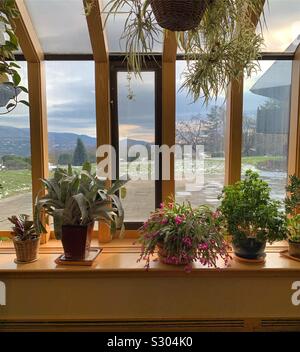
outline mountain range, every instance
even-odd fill
[[[24,157],[28,157],[30,154],[30,130],[27,128],[19,128],[4,126],[0,126],[0,157],[4,155],[14,155]],[[78,137],[82,140],[87,150],[91,152],[94,152],[96,148],[96,138],[90,136],[71,133],[65,133],[49,132],[48,136],[49,140],[49,154],[53,154],[58,155],[62,153],[73,153]],[[135,144],[140,144],[149,147],[150,143],[143,141],[139,141],[131,139],[121,140],[119,148],[120,150],[120,158],[126,150],[126,143],[128,148]]]

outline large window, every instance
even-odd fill
[[[0,230],[9,230],[11,226],[6,217],[16,214],[32,214],[32,200],[31,159],[30,136],[29,108],[21,104],[17,108],[8,114],[0,116],[0,184],[4,187],[0,191]],[[27,86],[27,66],[25,62],[18,63],[21,67],[20,72],[23,86]],[[28,95],[24,93],[20,93],[19,100],[24,99],[28,101]]]
[[[244,95],[243,126],[242,169],[244,171],[249,168],[259,172],[262,178],[268,182],[272,189],[272,195],[278,199],[282,199],[285,195],[285,187],[287,180],[287,163],[288,147],[290,104],[291,68],[291,61],[261,61],[261,70],[249,79],[245,80]]]
[[[155,160],[151,161],[151,149],[153,145],[157,143],[157,129],[156,121],[158,106],[156,90],[157,71],[153,70],[145,71],[141,72],[141,78],[130,75],[122,69],[122,64],[119,69],[117,66],[112,71],[115,78],[117,90],[113,89],[112,132],[115,146],[118,151],[119,162],[118,171],[119,178],[126,177],[130,179],[126,186],[126,195],[123,201],[126,222],[141,222],[146,220],[150,212],[154,210],[158,200],[157,190],[156,187],[157,183],[152,177],[155,166]]]
[[[189,201],[195,206],[202,204],[207,204],[215,206],[219,203],[217,197],[221,190],[224,184],[224,168],[225,164],[224,149],[225,114],[226,110],[225,95],[221,95],[215,100],[211,100],[206,106],[201,99],[194,103],[191,98],[187,96],[187,90],[180,90],[183,80],[183,73],[186,66],[186,61],[177,61],[176,67],[177,89],[176,116],[176,143],[181,146],[188,145],[192,146],[192,157],[183,152],[176,155],[175,167],[176,183],[175,191],[177,201]],[[195,162],[197,145],[200,152],[198,155],[198,164]],[[196,177],[192,180],[193,172],[195,176],[202,173],[202,177]],[[190,164],[189,159],[195,160]]]

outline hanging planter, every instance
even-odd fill
[[[158,23],[162,28],[167,29],[173,31],[185,31],[195,29],[199,24],[209,4],[215,0],[150,0],[151,7],[153,11],[155,17]]]

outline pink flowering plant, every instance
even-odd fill
[[[218,213],[212,211],[208,206],[201,206],[193,209],[190,203],[179,204],[171,200],[170,202],[163,203],[160,208],[153,212],[149,218],[140,229],[140,242],[142,246],[141,254],[139,260],[145,260],[147,270],[150,265],[150,260],[157,248],[158,250],[158,255],[161,261],[167,264],[180,265],[185,265],[185,270],[190,272],[193,262],[200,262],[203,266],[216,267],[218,259],[221,258],[227,266],[230,258],[228,251],[229,247],[224,239],[221,224]]]

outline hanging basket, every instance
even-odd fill
[[[150,2],[153,12],[158,23],[161,27],[173,31],[185,31],[190,30],[196,28],[199,24],[209,4],[216,0],[150,0]]]

